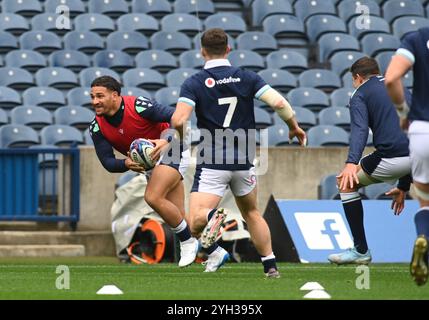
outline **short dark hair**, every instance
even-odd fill
[[[110,76],[101,76],[97,78],[91,83],[91,88],[97,86],[104,87],[111,91],[116,91],[120,96],[121,92],[121,85],[117,80]]]
[[[376,75],[380,74],[380,70],[377,62],[374,58],[370,57],[362,57],[354,62],[352,66],[350,67],[350,71],[354,77],[358,74],[365,78],[371,75]]]
[[[201,43],[202,47],[206,50],[209,55],[221,55],[226,53],[228,45],[228,39],[227,35],[223,29],[217,28],[213,28],[204,32],[201,38]]]

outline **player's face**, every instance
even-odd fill
[[[92,105],[95,111],[96,115],[100,116],[105,115],[112,115],[116,112],[115,107],[116,107],[115,96],[117,96],[117,93],[111,91],[104,87],[91,87],[91,99]]]

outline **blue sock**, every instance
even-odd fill
[[[414,218],[415,223],[416,227],[417,235],[425,235],[426,238],[429,239],[429,207],[422,207],[416,214]]]
[[[219,246],[216,242],[209,247],[205,249],[208,255],[209,254],[210,254],[214,252]]]
[[[192,236],[188,225],[187,224],[185,219],[183,219],[179,225],[174,228],[171,228],[173,232],[177,235],[181,243],[191,238]]]

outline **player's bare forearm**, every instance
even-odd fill
[[[390,97],[391,97],[392,101],[396,106],[404,102],[405,96],[404,98],[403,87],[401,79],[412,66],[411,62],[406,58],[400,55],[394,55],[389,65],[385,75],[385,84]]]
[[[178,102],[176,106],[176,110],[173,115],[171,119],[171,123],[173,127],[178,133],[181,140],[185,139],[184,138],[184,134],[186,129],[186,123],[190,116],[192,111],[192,107],[189,105],[183,102]]]

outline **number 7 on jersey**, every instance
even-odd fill
[[[228,128],[229,127],[234,113],[237,105],[238,100],[237,97],[229,97],[225,98],[222,98],[218,99],[218,104],[220,105],[229,104],[228,110],[225,117],[223,125],[224,128]]]

